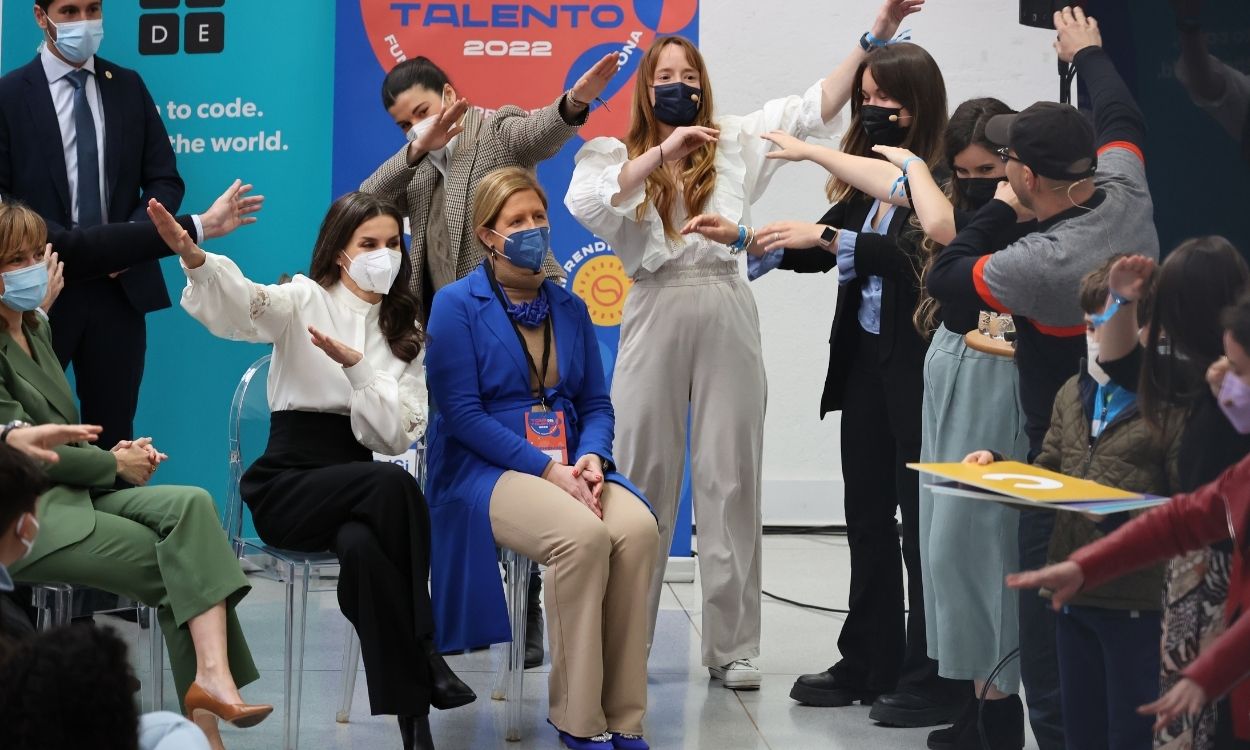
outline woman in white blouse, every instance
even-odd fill
[[[339,602],[359,634],[373,714],[398,714],[405,748],[432,748],[428,722],[429,707],[452,708],[474,701],[474,692],[456,677],[434,648],[429,582],[429,513],[415,478],[396,465],[371,460],[373,451],[391,455],[405,451],[426,426],[426,394],[415,301],[408,289],[410,265],[401,243],[402,216],[390,201],[363,193],[350,193],[336,200],[325,217],[314,248],[310,273],[282,285],[260,285],[249,281],[229,258],[204,252],[155,200],[148,211],[167,242],[181,258],[188,279],[181,305],[218,337],[274,344],[268,389],[272,425],[266,453],[246,471],[239,486],[261,539],[274,546],[301,551],[333,550],[340,558]]]
[[[757,310],[736,256],[751,240],[750,205],[760,198],[778,164],[764,157],[771,145],[760,137],[776,129],[801,138],[835,136],[854,74],[869,47],[864,41],[827,77],[800,95],[771,100],[751,115],[714,117],[711,86],[700,51],[682,37],[657,38],[644,56],[636,80],[631,125],[625,141],[601,137],[588,142],[579,153],[565,205],[582,224],[611,245],[635,283],[626,304],[611,394],[617,417],[616,449],[621,468],[653,503],[662,534],[650,599],[652,635],[682,484],[688,412],[690,416],[693,495],[699,526],[699,559],[703,596],[702,635],[704,666],[729,689],[758,689],[762,676],[750,660],[760,654],[761,469],[766,387]],[[682,229],[688,220],[705,213],[720,214],[741,225],[738,240],[728,247]],[[870,34],[881,40],[893,37],[902,18],[918,10],[924,0],[885,0]]]

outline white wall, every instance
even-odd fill
[[[837,414],[818,420],[819,399],[828,363],[828,341],[837,289],[835,276],[775,272],[753,283],[761,318],[765,359],[770,386],[764,460],[764,511],[766,524],[818,524],[842,522],[842,482]],[[799,92],[832,69],[870,24],[879,5],[875,0],[773,0],[706,0],[701,5],[700,43],[714,83],[717,105],[722,113],[750,112],[771,96]],[[1058,85],[1051,32],[1017,25],[1017,3],[1010,0],[930,0],[924,11],[903,23],[938,62],[945,76],[950,109],[975,96],[996,96],[1018,110],[1040,99],[1056,99]],[[823,192],[825,171],[804,163],[783,168],[752,213],[756,225],[787,218],[814,222],[829,208]]]

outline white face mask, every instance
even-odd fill
[[[400,270],[402,257],[400,251],[387,248],[379,248],[361,253],[354,258],[349,258],[348,275],[363,290],[380,294],[388,293]],[[344,258],[349,257],[343,252]]]
[[[33,550],[39,531],[39,523],[33,514],[27,513],[20,517],[16,529],[16,533],[19,540],[27,549],[20,559],[24,559],[30,555]],[[21,535],[26,521],[29,518],[34,528],[34,533],[29,540]]]
[[[1087,334],[1087,371],[1099,385],[1106,386],[1111,380],[1110,376],[1101,368],[1097,361],[1100,351],[1100,345],[1091,335]]]
[[[408,142],[414,142],[432,127],[448,106],[444,91],[444,95],[441,101],[442,108],[439,113],[432,114],[410,127],[406,134]],[[445,150],[445,147],[439,151]]]

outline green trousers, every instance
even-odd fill
[[[176,486],[154,486],[109,492],[94,498],[95,530],[79,542],[50,553],[24,568],[20,562],[11,568],[15,579],[24,583],[63,583],[89,586],[125,596],[158,608],[158,620],[166,642],[180,705],[196,674],[196,652],[186,621],[224,601],[227,607],[227,644],[230,670],[238,687],[254,681],[259,676],[234,609],[240,599],[251,589],[217,517],[210,495],[200,488]]]

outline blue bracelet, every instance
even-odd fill
[[[869,47],[879,48],[911,40],[911,30],[907,29],[897,33],[893,38],[885,40],[878,39],[868,30],[861,39],[861,46],[865,45],[865,50]]]
[[[738,238],[735,242],[730,244],[729,247],[734,250],[742,250],[745,246],[747,234],[747,228],[743,225],[739,224],[738,227]]]
[[[906,188],[908,181],[907,168],[911,161],[924,161],[919,157],[914,156],[906,158],[902,166],[902,175],[896,179],[892,185],[888,196],[892,198],[896,195],[902,195],[906,194]]]

